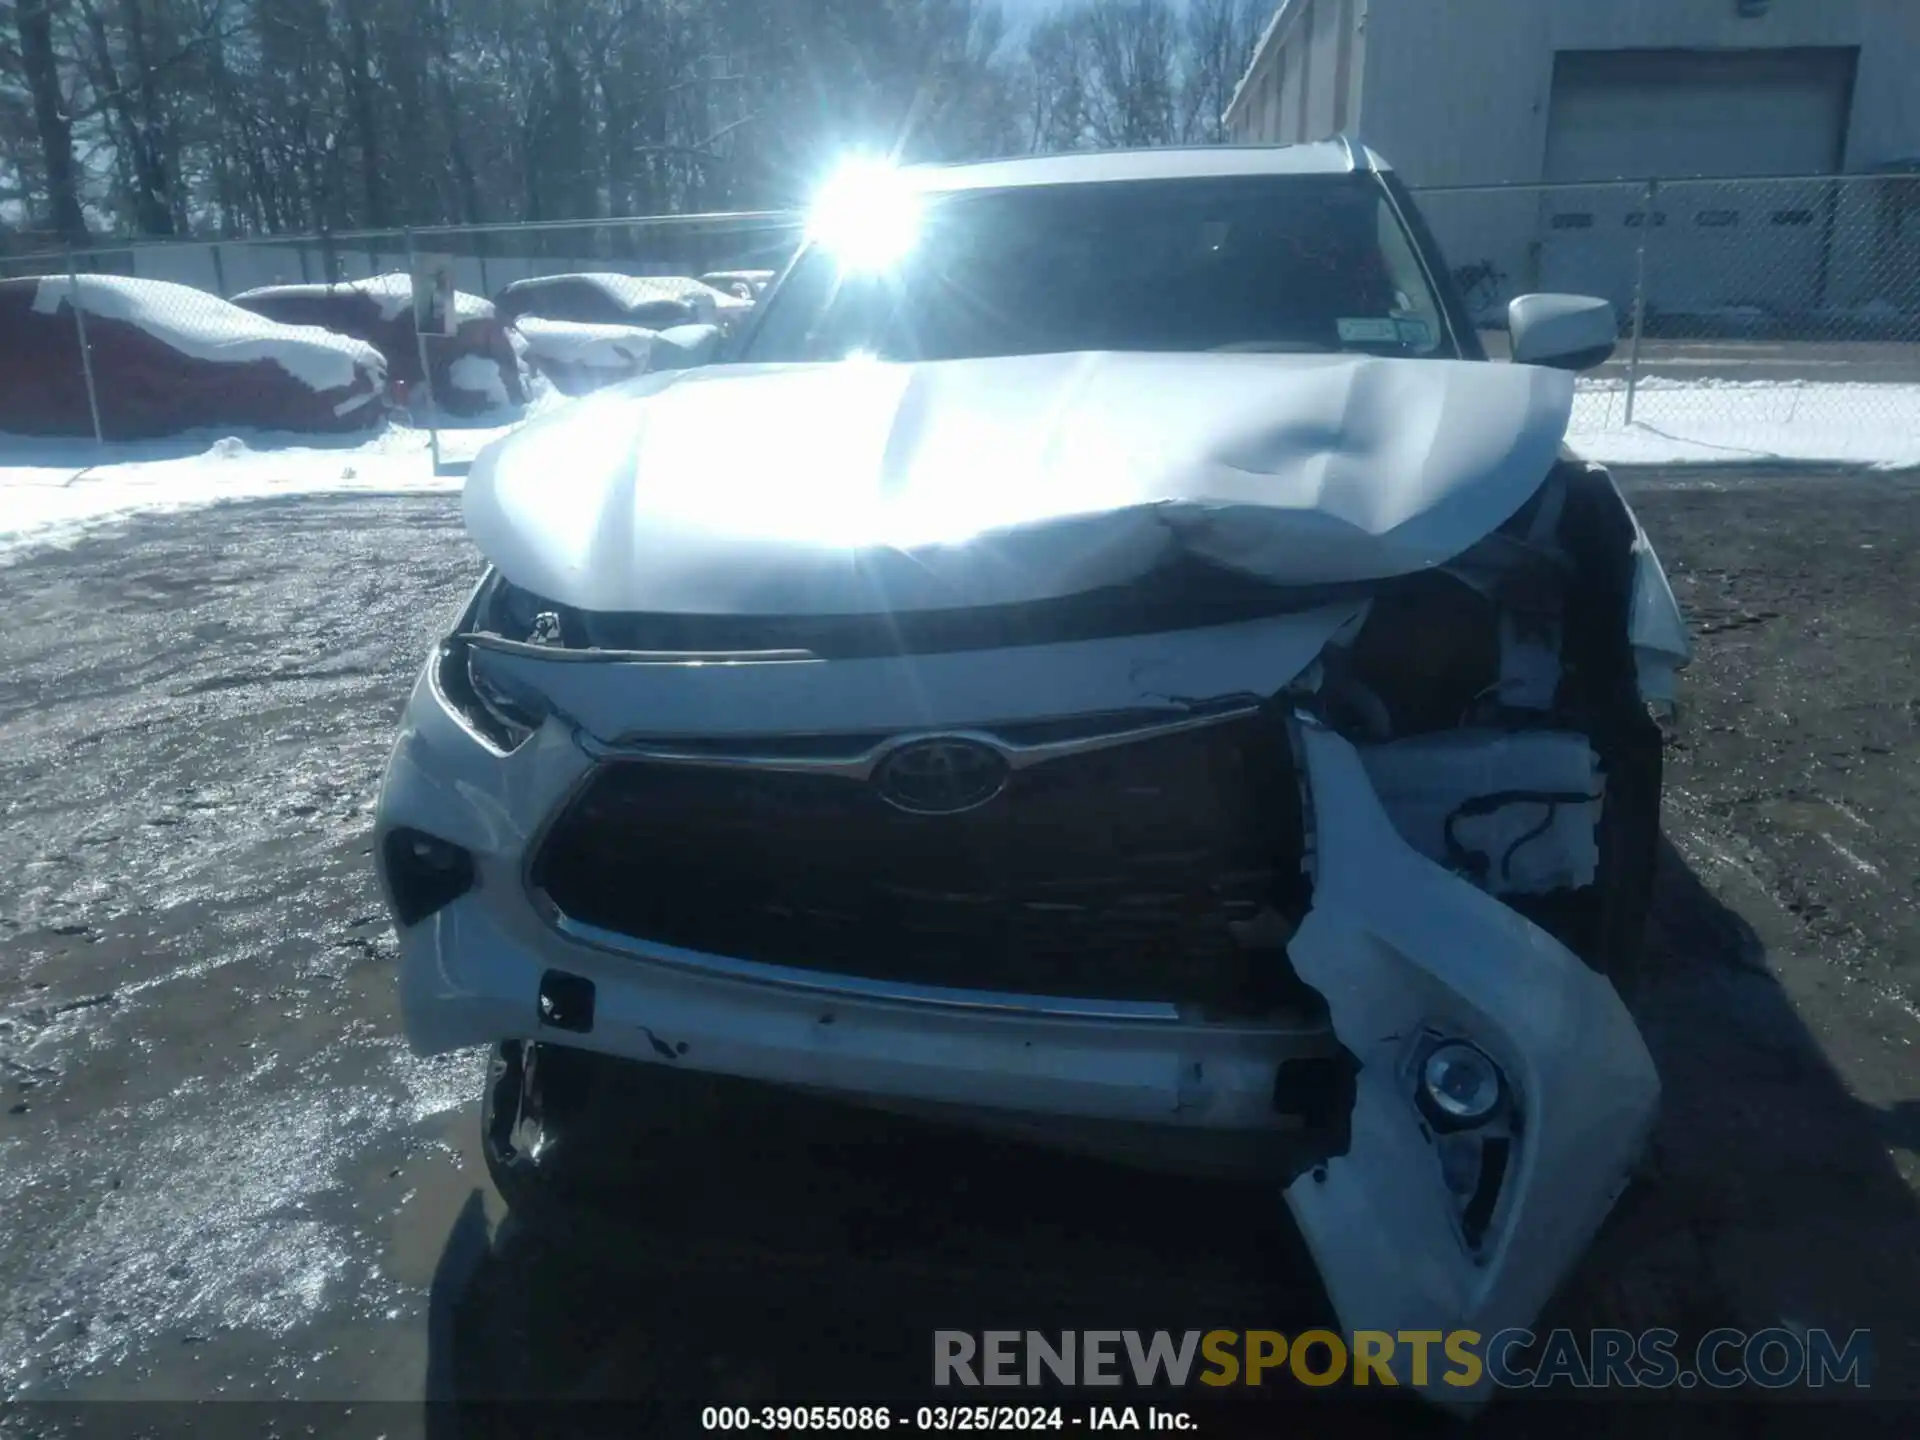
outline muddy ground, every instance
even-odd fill
[[[479,569],[449,498],[258,502],[153,519],[0,564],[0,1395],[42,1403],[142,1399],[131,1409],[13,1407],[0,1422],[24,1430],[160,1421],[153,1401],[212,1398],[355,1403],[223,1414],[309,1433],[462,1434],[498,1428],[500,1412],[421,1408],[418,1401],[500,1396],[616,1401],[625,1434],[684,1434],[714,1401],[858,1403],[923,1385],[932,1327],[1297,1327],[1328,1314],[1274,1194],[1146,1179],[913,1132],[836,1190],[746,1161],[725,1133],[679,1165],[665,1214],[586,1262],[555,1252],[504,1219],[475,1155],[478,1057],[411,1058],[393,1019],[393,945],[368,872],[367,829],[380,765],[415,666]],[[1654,920],[1655,976],[1636,1002],[1668,1088],[1657,1156],[1550,1317],[1569,1325],[1871,1328],[1874,1403],[1829,1416],[1799,1399],[1728,1410],[1673,1398],[1621,1408],[1502,1402],[1477,1433],[1796,1434],[1847,1427],[1912,1433],[1905,1402],[1920,1395],[1920,678],[1920,477],[1723,470],[1635,474],[1629,488],[1698,628],[1700,653],[1669,758],[1668,838]],[[1209,1410],[1203,1433],[1278,1435],[1308,1416],[1292,1397]],[[1437,1428],[1413,1407],[1378,1404],[1306,1425]]]

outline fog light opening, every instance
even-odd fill
[[[472,854],[461,847],[421,831],[401,827],[387,834],[384,846],[384,860],[396,918],[401,927],[410,926],[430,916],[471,889],[477,879]]]
[[[1471,1128],[1485,1123],[1502,1109],[1506,1087],[1497,1065],[1479,1049],[1465,1042],[1449,1041],[1434,1047],[1420,1068],[1419,1098],[1422,1110],[1437,1127],[1445,1129]]]

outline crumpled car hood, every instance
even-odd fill
[[[465,515],[473,539],[511,582],[583,610],[747,615],[850,614],[1029,603],[1128,583],[1184,555],[1289,585],[1357,582],[1411,572],[1450,559],[1496,528],[1530,497],[1553,465],[1570,416],[1572,376],[1541,368],[1473,362],[1318,355],[1084,353],[939,362],[740,366],[654,376],[585,399],[528,426],[481,454],[466,485]]]

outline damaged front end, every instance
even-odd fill
[[[1530,1324],[1592,1237],[1640,1159],[1657,1110],[1659,1078],[1619,992],[1637,976],[1659,835],[1661,737],[1651,713],[1672,704],[1671,675],[1688,660],[1684,626],[1638,525],[1603,471],[1563,458],[1539,493],[1491,537],[1401,594],[1399,616],[1377,605],[1354,645],[1326,656],[1314,697],[1299,705],[1296,738],[1308,782],[1313,902],[1288,948],[1295,974],[1327,1001],[1337,1037],[1357,1068],[1346,1147],[1292,1181],[1285,1194],[1348,1329],[1489,1333]],[[1469,1409],[1487,1398],[1486,1378],[1469,1390],[1434,1382],[1429,1399]],[[1402,1384],[1415,1380],[1402,1346],[1394,1358]]]
[[[1290,1140],[1277,1175],[1347,1329],[1487,1332],[1528,1323],[1584,1249],[1640,1156],[1659,1098],[1653,1065],[1619,995],[1636,970],[1658,839],[1661,738],[1648,706],[1670,703],[1686,635],[1644,537],[1606,472],[1563,458],[1517,513],[1453,560],[1392,578],[1289,587],[1208,564],[1170,564],[1125,586],[998,607],[867,615],[671,615],[569,608],[491,577],[422,683],[510,775],[491,800],[398,752],[382,824],[410,824],[475,850],[480,878],[526,911],[403,930],[411,1031],[435,1046],[514,1036],[731,1074],[1078,1144],[1115,1128],[1234,1141],[1281,1132]],[[532,985],[560,963],[600,987],[599,1021],[562,1035],[537,1020]],[[1485,1394],[1434,1386],[1436,1402],[1472,1406]]]

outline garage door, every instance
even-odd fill
[[[1836,172],[1842,163],[1856,52],[1850,48],[1719,52],[1661,51],[1563,52],[1556,59],[1545,169],[1546,180],[1563,182],[1692,177],[1809,176]],[[1651,216],[1648,286],[1650,304],[1661,310],[1697,312],[1746,304],[1791,311],[1815,302],[1823,231],[1816,218],[1823,196],[1818,186],[1693,184],[1670,187]],[[1623,306],[1632,294],[1641,202],[1634,186],[1606,186],[1547,194],[1542,217],[1542,282],[1547,288],[1602,293]]]

